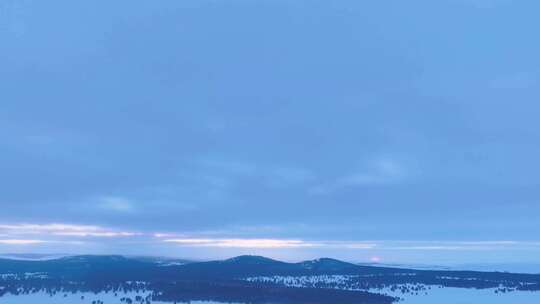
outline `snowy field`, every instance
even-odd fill
[[[392,292],[390,288],[374,289],[364,289],[359,286],[357,280],[351,280],[358,276],[340,275],[321,275],[319,276],[302,276],[298,277],[288,276],[257,277],[247,278],[246,281],[259,282],[271,282],[293,287],[308,287],[325,286],[328,288],[333,288],[351,290],[365,290],[374,293],[383,294],[403,299],[397,303],[412,304],[519,304],[540,304],[540,292],[522,291],[514,291],[506,293],[496,293],[496,288],[485,289],[457,288],[421,285],[396,285],[399,287],[407,286],[408,292],[404,293],[398,290]],[[417,293],[411,288],[420,287]]]
[[[105,304],[124,304],[127,302],[121,301],[122,298],[127,297],[133,300],[138,296],[145,298],[148,294],[142,293],[120,293],[115,297],[114,293],[71,293],[63,294],[61,293],[51,296],[43,292],[38,292],[38,293],[19,295],[15,295],[7,294],[0,298],[0,303],[5,304],[28,304],[32,303],[49,304],[70,304],[77,303],[84,304],[88,303],[91,304],[95,301],[101,301]],[[152,302],[156,304],[160,302]]]
[[[45,293],[40,292],[38,293],[23,295],[19,295],[15,296],[10,294],[0,297],[0,304],[31,304],[35,303],[44,304],[94,304],[98,303],[107,304],[125,304],[128,302],[120,300],[123,298],[129,298],[133,301],[132,304],[145,303],[134,301],[138,295],[144,299],[150,293],[138,293],[134,292],[128,293],[120,293],[116,296],[112,293],[100,293],[96,294],[92,293],[58,294],[54,296],[51,296]],[[221,304],[217,302],[197,301],[192,301],[191,304]],[[171,302],[152,301],[150,302],[155,304],[159,303],[169,303]]]
[[[492,304],[536,304],[540,303],[540,292],[513,292],[502,294],[503,293],[496,294],[493,289],[479,290],[474,289],[452,288],[436,288],[427,291],[427,295],[423,293],[418,295],[404,295],[398,292],[394,292],[377,290],[371,290],[374,292],[384,293],[389,295],[401,297],[403,300],[396,303],[411,304],[483,304],[487,303]],[[116,297],[111,293],[104,293],[96,294],[92,293],[58,294],[52,297],[44,293],[38,293],[26,295],[6,295],[0,298],[0,304],[27,304],[31,303],[50,304],[90,304],[94,303],[113,304],[125,304],[127,301],[120,301],[124,297],[128,297],[133,300],[133,304],[143,303],[135,301],[136,296],[146,297],[149,293],[120,293]],[[221,304],[217,302],[210,302],[192,301],[191,304]],[[166,302],[153,301],[150,303],[164,303]]]
[[[519,291],[507,293],[500,293],[496,294],[493,289],[477,290],[479,289],[451,288],[445,287],[447,288],[438,288],[427,291],[427,294],[413,295],[402,295],[399,293],[383,292],[386,294],[403,298],[403,301],[397,303],[410,304],[494,304],[536,304],[540,303],[540,292]]]

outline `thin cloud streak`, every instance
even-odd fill
[[[420,241],[313,241],[282,239],[241,239],[237,238],[233,239],[207,238],[172,238],[160,240],[166,243],[173,243],[181,246],[192,247],[211,247],[242,248],[273,248],[277,249],[282,248],[315,248],[324,249],[379,250],[386,250],[421,251],[425,250],[440,251],[449,251],[453,250],[460,251],[499,250],[526,248],[536,248],[540,251],[540,242],[500,241],[458,241],[454,242],[430,241],[418,242]],[[161,238],[170,236],[158,234],[154,237]]]
[[[329,182],[312,187],[309,192],[312,194],[330,194],[346,188],[350,188],[393,184],[404,180],[409,177],[410,172],[401,164],[392,158],[384,157],[379,157],[365,162],[364,166],[362,168]]]
[[[119,231],[103,227],[90,225],[79,225],[55,223],[49,224],[4,224],[0,225],[0,231],[2,231],[4,235],[26,235],[30,234],[35,235],[64,236],[91,237],[125,237],[141,235],[141,233],[125,231]]]
[[[166,239],[161,241],[168,243],[173,243],[185,246],[198,247],[217,247],[240,248],[338,248],[361,249],[372,249],[378,246],[374,243],[354,242],[319,241],[292,240],[290,239],[237,239],[189,238],[177,238],[173,239]]]
[[[315,244],[305,242],[298,240],[261,239],[166,239],[164,242],[196,247],[212,247],[235,248],[257,248],[261,249],[282,248],[290,248],[311,247]]]
[[[79,225],[59,223],[45,224],[38,224],[24,223],[22,224],[0,224],[0,244],[7,245],[26,245],[48,243],[81,244],[87,238],[95,237],[93,243],[104,245],[110,244],[108,239],[113,239],[117,242],[123,239],[132,243],[144,243],[167,244],[184,247],[201,247],[251,249],[313,249],[354,250],[407,251],[483,251],[490,250],[499,251],[528,249],[526,250],[540,251],[540,241],[491,240],[481,241],[425,241],[403,240],[345,240],[341,241],[296,239],[282,238],[254,237],[249,238],[209,235],[202,237],[191,232],[181,233],[168,233],[148,231],[139,232],[119,230],[95,225]]]
[[[15,239],[2,239],[1,241],[0,239],[0,244],[7,245],[29,245],[46,243],[49,241],[39,240],[35,240]]]
[[[387,246],[383,249],[390,250],[403,250],[408,251],[412,250],[421,251],[473,251],[496,250],[513,250],[526,248],[529,249],[536,249],[540,250],[540,242],[534,241],[513,241],[502,240],[498,241],[422,241],[413,241],[407,242],[403,241],[391,242],[387,242]]]
[[[133,201],[129,199],[124,197],[114,196],[106,196],[98,198],[98,207],[102,209],[116,212],[127,213],[135,211],[135,205]]]

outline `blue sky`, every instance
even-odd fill
[[[536,38],[540,5],[537,1],[473,0],[409,1],[121,1],[54,1],[9,0],[0,2],[0,252],[49,252],[151,254],[212,258],[251,253],[291,260],[324,256],[360,261],[447,263],[537,261],[540,251],[540,161],[540,103],[540,42]]]

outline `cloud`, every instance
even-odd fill
[[[160,242],[171,243],[186,247],[205,247],[228,248],[261,249],[300,249],[305,248],[347,250],[410,251],[475,251],[498,250],[513,250],[526,248],[540,250],[540,242],[532,241],[527,242],[523,241],[411,241],[396,241],[390,240],[368,241],[339,241],[317,240],[285,239],[251,238],[204,238],[182,237],[171,238],[173,234],[155,234],[155,238],[160,238]]]
[[[269,185],[276,186],[287,186],[309,182],[315,179],[315,175],[310,171],[302,168],[290,167],[277,167],[267,171],[266,177],[268,180]]]
[[[338,252],[368,251],[374,254],[380,254],[386,251],[391,252],[455,251],[459,252],[490,251],[499,252],[506,251],[510,252],[518,250],[540,251],[540,241],[494,240],[449,241],[381,240],[314,240],[282,238],[255,237],[228,237],[223,235],[219,236],[209,234],[205,236],[183,232],[155,232],[149,231],[142,233],[112,229],[93,225],[55,224],[0,224],[0,244],[7,246],[50,244],[66,244],[78,245],[87,244],[86,237],[94,237],[90,243],[97,245],[112,244],[112,239],[119,244],[125,240],[131,245],[136,244],[166,244],[189,248],[243,249],[256,250],[297,250],[315,250],[320,253],[326,250],[332,250]]]
[[[362,242],[347,242],[325,241],[311,241],[284,239],[244,239],[236,238],[232,239],[206,238],[176,238],[172,239],[165,239],[163,242],[179,244],[180,245],[192,247],[214,247],[237,248],[269,249],[300,248],[337,248],[360,249],[371,249],[375,247],[375,244]]]
[[[169,238],[177,236],[175,234],[165,233],[155,233],[152,235],[156,238]]]
[[[257,166],[253,164],[246,162],[231,161],[217,160],[206,159],[200,163],[205,167],[219,171],[223,173],[233,174],[238,175],[253,175],[257,170]]]
[[[236,248],[257,248],[261,249],[263,248],[267,249],[274,248],[288,248],[311,247],[312,243],[308,243],[298,240],[290,240],[268,239],[166,239],[164,242],[177,244],[194,247],[213,247]]]
[[[264,164],[235,161],[224,161],[206,160],[201,163],[204,168],[212,173],[207,176],[212,176],[214,180],[227,181],[228,186],[233,181],[237,179],[248,178],[255,178],[264,180],[266,185],[274,187],[279,187],[288,186],[305,183],[315,179],[315,174],[308,169],[292,166],[277,164]]]
[[[382,158],[383,159],[377,159],[371,162],[366,170],[354,173],[348,176],[342,178],[337,182],[342,186],[368,185],[377,184],[382,184],[394,182],[405,176],[405,169],[394,160]]]
[[[31,234],[55,236],[68,236],[91,237],[123,237],[140,235],[140,233],[124,231],[119,231],[98,226],[86,225],[61,224],[57,223],[49,224],[28,224],[0,224],[0,231],[7,235],[24,235]]]
[[[313,187],[310,192],[314,194],[327,194],[345,188],[389,184],[399,182],[407,177],[407,170],[399,163],[397,161],[390,158],[380,157],[367,162],[361,169],[346,175],[339,177],[333,181]]]
[[[540,242],[530,241],[508,241],[504,240],[502,241],[385,241],[381,247],[383,249],[389,250],[424,251],[473,251],[496,250],[513,250],[527,248],[535,248],[540,250]]]
[[[0,244],[7,245],[29,245],[45,243],[48,242],[43,240],[25,239],[0,239]]]
[[[129,199],[124,197],[114,196],[106,196],[98,198],[98,206],[99,208],[117,212],[133,212],[135,209],[134,202]]]
[[[96,237],[123,237],[136,236],[141,234],[139,233],[130,232],[114,231],[86,231],[84,232],[60,232],[54,234],[56,235],[63,236],[67,236]]]

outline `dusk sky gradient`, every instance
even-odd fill
[[[420,263],[540,262],[540,41],[538,37],[540,2],[535,0],[319,1],[315,0],[53,1],[5,0],[0,2],[0,253],[110,253],[160,255],[205,259],[250,253],[291,260],[328,256],[347,260]]]

